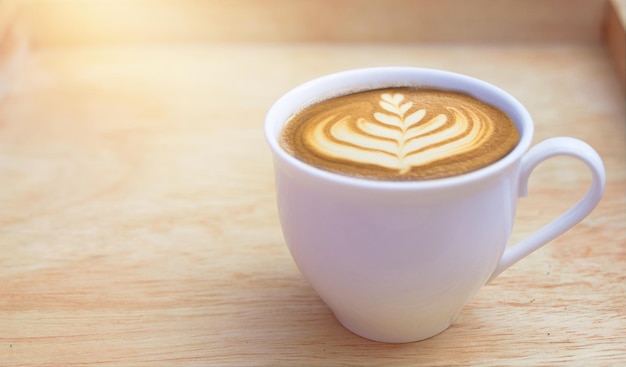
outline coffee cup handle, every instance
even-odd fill
[[[521,166],[519,193],[520,197],[528,195],[528,179],[535,167],[548,158],[562,155],[571,156],[580,160],[586,164],[592,175],[592,181],[589,189],[583,198],[572,207],[554,220],[513,246],[506,249],[499,263],[489,279],[489,283],[505,270],[511,266],[569,229],[586,217],[595,207],[603,195],[605,184],[605,170],[601,159],[597,152],[587,144],[577,139],[565,137],[558,137],[546,140],[536,145],[527,152],[522,159]]]

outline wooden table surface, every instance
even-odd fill
[[[106,365],[119,366],[275,365],[555,365],[614,366],[626,363],[626,111],[623,88],[604,47],[590,43],[517,45],[403,44],[200,43],[183,45],[65,47],[32,49],[0,104],[0,366]],[[263,138],[262,123],[268,108],[282,93],[308,79],[339,70],[378,65],[403,65],[438,68],[469,74],[503,87],[526,105],[536,122],[535,142],[554,136],[572,136],[585,140],[599,151],[607,170],[606,194],[596,210],[576,227],[517,264],[482,289],[464,309],[458,321],[445,332],[423,342],[393,345],[364,340],[343,328],[299,273],[284,244],[276,211],[271,156]],[[568,158],[554,158],[541,165],[531,177],[530,197],[521,199],[512,244],[529,234],[579,200],[591,178],[582,163]]]

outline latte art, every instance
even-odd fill
[[[380,179],[426,179],[451,176],[468,172],[485,166],[499,159],[511,151],[519,139],[517,131],[506,114],[499,110],[466,94],[448,91],[404,88],[390,88],[356,93],[328,100],[309,107],[294,116],[288,124],[283,135],[283,144],[287,150],[301,160],[327,170],[352,175]]]
[[[412,167],[418,167],[449,156],[461,154],[479,146],[490,136],[494,129],[493,122],[478,109],[469,107],[462,110],[449,107],[452,119],[443,113],[423,122],[426,111],[422,109],[411,111],[414,102],[404,102],[405,98],[402,93],[390,94],[386,93],[381,95],[380,106],[388,113],[376,112],[372,121],[361,117],[345,116],[339,117],[335,116],[322,120],[304,137],[312,149],[325,156],[366,164],[372,164],[398,170],[398,174],[404,174]]]

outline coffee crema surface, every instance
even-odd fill
[[[519,134],[513,122],[503,111],[472,96],[461,92],[436,89],[405,87],[392,87],[357,92],[335,97],[307,106],[293,115],[282,130],[281,143],[283,148],[298,159],[318,168],[340,174],[378,180],[424,180],[455,176],[476,170],[498,161],[510,152],[519,141]]]

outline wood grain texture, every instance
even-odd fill
[[[0,80],[8,92],[0,98],[0,366],[47,366],[348,365],[612,366],[626,364],[626,224],[626,109],[622,87],[605,49],[599,43],[603,0],[504,1],[406,0],[360,2],[350,1],[216,1],[0,0],[0,29]],[[283,92],[313,77],[345,69],[381,65],[405,65],[446,69],[482,78],[512,93],[529,109],[536,122],[535,142],[554,136],[573,136],[589,142],[601,154],[607,169],[607,193],[595,211],[579,225],[503,273],[466,306],[457,322],[443,334],[419,343],[392,345],[368,341],[345,331],[299,273],[284,244],[276,212],[271,155],[263,139],[262,122],[269,107]],[[556,157],[540,165],[530,178],[530,197],[520,200],[512,244],[518,241],[572,205],[585,191],[591,179],[580,161]],[[452,7],[462,28],[412,20],[439,20]],[[366,17],[368,23],[350,21],[334,29],[323,22],[346,16]],[[486,21],[506,13],[510,19],[488,27]],[[516,45],[462,42],[516,40]],[[24,53],[24,29],[34,48]],[[392,9],[379,24],[381,4]],[[326,18],[317,17],[321,9],[334,9]],[[333,43],[337,41],[358,41],[362,44]],[[413,41],[449,42],[422,44]]]
[[[101,47],[33,51],[11,92],[0,105],[0,366],[124,365],[129,366],[256,365],[458,365],[611,366],[625,363],[626,296],[626,134],[624,94],[604,50],[598,46],[494,46],[294,45],[206,45],[191,46]],[[344,330],[300,275],[283,242],[276,212],[271,157],[262,135],[263,118],[271,103],[288,89],[315,76],[349,68],[391,64],[441,68],[473,75],[510,91],[526,105],[536,120],[536,141],[561,134],[584,139],[598,150],[608,168],[606,196],[590,217],[483,288],[452,327],[440,335],[419,343],[391,345],[367,341]],[[541,165],[531,178],[531,197],[521,200],[512,243],[522,238],[572,204],[586,189],[590,177],[580,162],[557,157]]]

